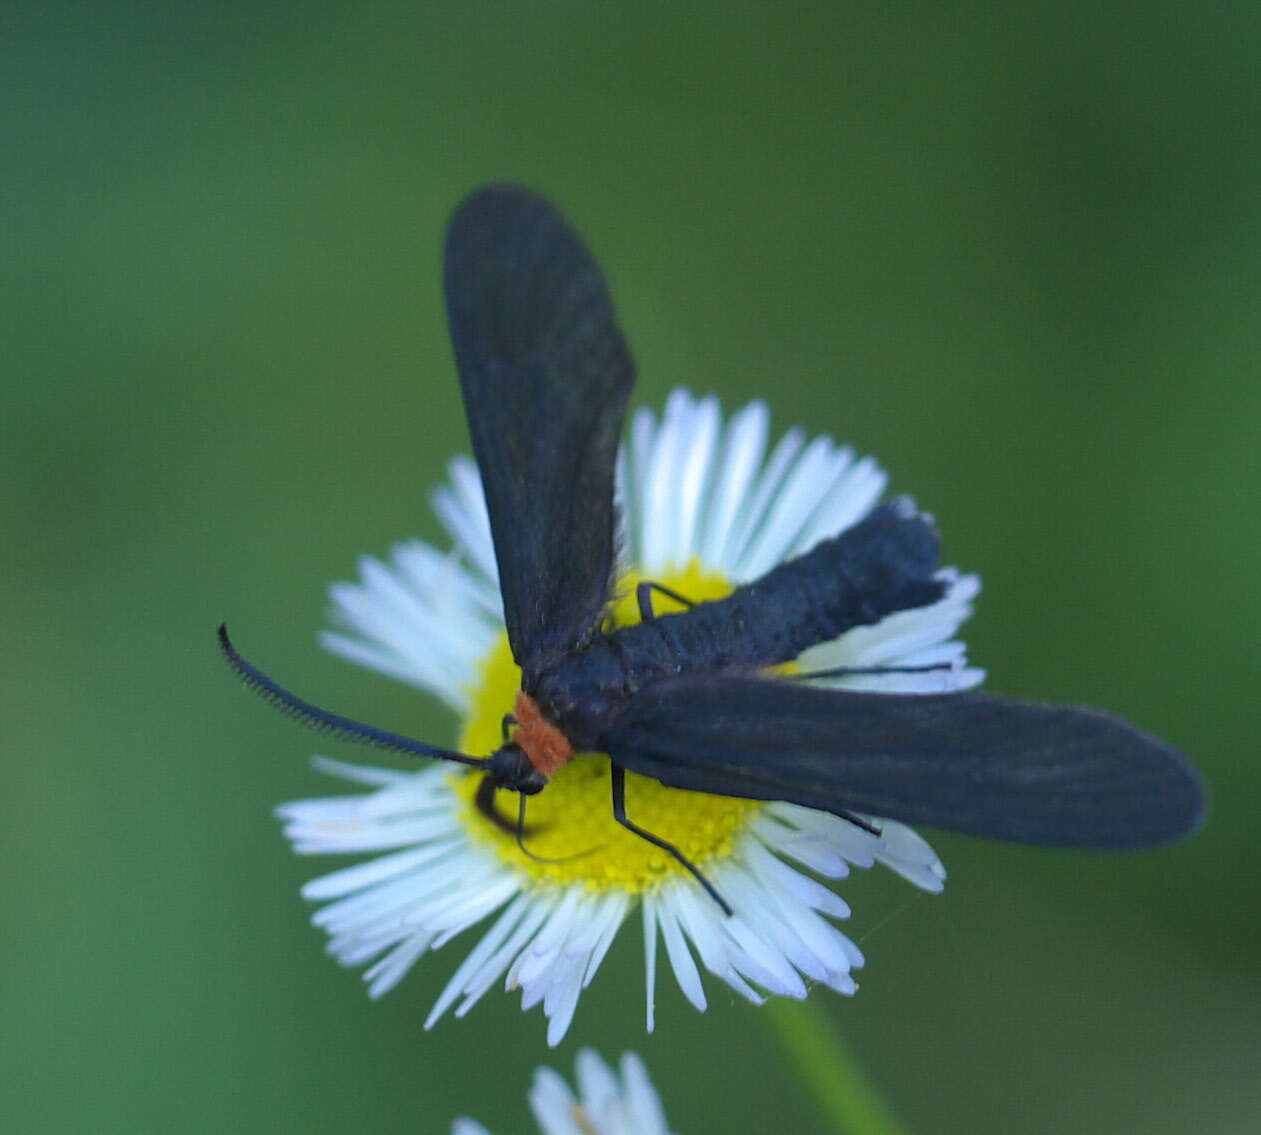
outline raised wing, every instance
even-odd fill
[[[720,795],[790,802],[837,813],[853,812],[1031,844],[1108,848],[1142,847],[1190,834],[1203,818],[1204,798],[1197,774],[1177,751],[1117,718],[1089,708],[1051,705],[977,692],[925,696],[858,693],[819,688],[789,680],[727,675],[676,678],[647,688],[632,698],[604,739],[615,763],[671,786]]]
[[[492,531],[509,640],[528,687],[540,668],[581,641],[598,622],[609,594],[614,564],[613,468],[625,409],[634,370],[601,271],[579,237],[549,203],[521,186],[495,185],[476,191],[459,206],[449,226],[445,250],[444,279],[450,329],[475,456],[480,467]]]

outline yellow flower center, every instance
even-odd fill
[[[583,753],[561,767],[542,792],[527,800],[525,846],[536,860],[522,853],[514,834],[494,824],[478,811],[473,800],[481,775],[452,773],[452,786],[462,802],[464,825],[475,840],[494,849],[503,859],[541,882],[585,882],[593,891],[615,888],[636,894],[685,869],[673,857],[618,824],[612,814],[609,758],[605,754]],[[731,854],[734,839],[761,805],[757,802],[669,788],[652,779],[626,773],[626,815],[640,827],[674,844],[686,858],[701,867],[709,860]],[[504,634],[482,663],[480,681],[472,693],[472,709],[460,735],[459,751],[485,755],[502,745],[502,717],[511,710],[521,676]],[[694,601],[722,598],[733,589],[726,579],[695,563],[655,580]],[[632,573],[624,577],[607,625],[624,626],[640,621],[635,589],[643,577]],[[498,793],[495,806],[513,828],[520,800],[515,793]],[[653,611],[659,615],[682,609],[681,605],[656,591],[652,593]]]

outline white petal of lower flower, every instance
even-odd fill
[[[579,1095],[589,1110],[596,1114],[607,1114],[609,1109],[620,1104],[621,1086],[611,1069],[591,1050],[581,1050],[575,1062],[575,1079]]]
[[[658,1094],[653,1087],[644,1063],[635,1053],[624,1053],[620,1062],[622,1085],[621,1099],[626,1116],[625,1135],[669,1135],[666,1116]]]
[[[624,1053],[615,1073],[592,1050],[579,1050],[575,1064],[576,1094],[558,1073],[547,1067],[538,1068],[529,1095],[529,1104],[541,1135],[671,1135],[662,1104],[643,1063],[635,1053]],[[459,1118],[452,1123],[452,1135],[490,1135],[483,1126],[471,1119]]]
[[[424,1023],[427,1029],[449,1012],[461,1018],[497,983],[520,991],[523,1007],[541,1006],[548,1021],[548,1043],[558,1044],[622,925],[639,904],[643,919],[647,1028],[652,1030],[659,939],[675,982],[694,1007],[705,1009],[705,974],[755,1003],[769,994],[803,998],[812,982],[849,994],[864,955],[837,924],[850,916],[847,904],[818,878],[836,880],[880,862],[924,891],[941,891],[946,872],[928,843],[904,825],[872,817],[873,832],[830,814],[774,801],[751,808],[722,854],[700,861],[705,874],[736,910],[730,918],[681,870],[625,887],[531,875],[528,861],[503,855],[456,787],[471,784],[445,766],[402,772],[316,758],[316,768],[362,786],[358,794],[295,801],[276,810],[295,849],[303,854],[361,852],[375,857],[312,880],[302,894],[322,905],[312,920],[329,934],[329,952],[343,964],[361,966],[373,997],[393,987],[423,958],[482,923],[473,948],[459,961]],[[654,579],[692,565],[736,585],[860,521],[883,494],[887,477],[875,461],[791,429],[768,452],[769,412],[759,401],[724,419],[717,402],[677,390],[659,418],[645,409],[635,414],[616,468],[623,548],[630,569]],[[464,715],[470,713],[490,657],[504,640],[495,558],[477,467],[458,457],[433,495],[434,508],[456,549],[450,555],[418,541],[394,547],[388,560],[363,559],[357,580],[331,589],[335,630],[323,638],[341,656],[427,690]],[[800,670],[882,670],[817,679],[828,686],[905,693],[965,690],[982,679],[957,636],[980,587],[976,576],[942,570],[945,596],[930,606],[904,611],[810,649],[797,661]],[[555,1074],[539,1074],[536,1113],[546,1134],[575,1131],[569,1109],[580,1104],[592,1121],[586,1132],[665,1133],[665,1119],[640,1064],[624,1058],[621,1080],[590,1055],[579,1059],[579,1101]],[[463,1119],[452,1129],[466,1135],[483,1130]]]
[[[485,1127],[473,1120],[465,1118],[458,1118],[452,1123],[451,1135],[492,1135]]]
[[[548,1068],[538,1068],[529,1096],[530,1107],[541,1130],[551,1135],[582,1135],[581,1128],[575,1119],[574,1112],[579,1105],[568,1086],[560,1075]]]

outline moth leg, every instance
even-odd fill
[[[808,680],[822,678],[842,677],[854,675],[878,675],[900,673],[922,673],[953,669],[953,663],[945,662],[915,666],[889,666],[881,665],[854,667],[843,666],[821,670],[787,674],[782,676],[794,680]]]
[[[882,835],[882,829],[878,826],[858,815],[848,811],[834,811],[833,814],[866,832],[878,838]]]
[[[727,916],[731,916],[734,911],[698,868],[692,863],[672,844],[648,832],[628,819],[625,809],[625,769],[614,763],[611,768],[612,802],[615,820],[630,831],[668,853],[690,872]]]
[[[505,713],[502,718],[501,723],[501,730],[502,740],[505,745],[510,741],[510,728],[518,724],[516,716],[511,713]]]
[[[525,821],[527,798],[524,794],[519,794],[519,804],[517,821],[515,827],[516,842],[519,850],[529,858],[539,862],[554,862],[551,860],[547,860],[535,855],[526,848],[525,843],[526,826]],[[505,732],[508,724],[505,721]],[[504,715],[507,717],[512,715]]]
[[[655,618],[651,597],[651,592],[655,590],[669,598],[689,608],[694,606],[695,602],[683,596],[674,590],[654,581],[643,581],[636,586],[636,595],[641,621],[650,622]]]
[[[515,826],[511,826],[501,817],[496,816],[496,821],[507,829],[515,832],[517,845],[520,851],[530,859],[536,862],[548,864],[560,864],[583,858],[602,850],[604,844],[571,855],[555,858],[540,856],[529,850],[525,844],[525,836],[539,830],[525,825],[527,796],[520,793],[518,816]]]

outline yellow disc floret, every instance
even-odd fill
[[[605,754],[581,753],[557,771],[544,790],[527,801],[525,846],[536,859],[521,853],[515,835],[491,822],[476,809],[473,798],[482,775],[452,773],[453,787],[462,801],[465,825],[474,839],[494,848],[504,859],[541,881],[584,882],[594,890],[612,888],[637,893],[684,869],[673,857],[619,825],[612,815],[609,759]],[[730,854],[734,840],[760,803],[669,788],[652,779],[626,774],[626,812],[632,822],[677,846],[683,855],[702,868],[708,860]],[[488,754],[502,744],[502,718],[511,708],[521,679],[504,634],[482,663],[480,683],[471,692],[471,711],[460,736],[459,751],[481,755]],[[654,580],[695,601],[721,598],[733,589],[724,578],[693,564]],[[640,621],[635,589],[642,577],[632,574],[622,578],[618,597],[611,609],[607,626],[624,626]],[[515,793],[500,792],[495,805],[513,828],[520,800]],[[654,590],[652,597],[654,613],[663,614],[682,609],[679,604]]]

